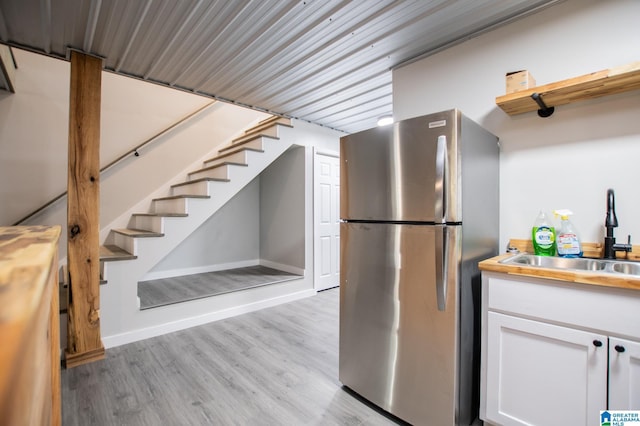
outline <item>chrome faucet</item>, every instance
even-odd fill
[[[630,235],[628,236],[628,240],[626,244],[617,244],[614,235],[614,228],[619,226],[615,211],[615,198],[613,189],[607,189],[607,211],[605,221],[606,232],[604,244],[604,259],[615,259],[617,251],[631,252],[632,248]]]

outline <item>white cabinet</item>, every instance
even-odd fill
[[[562,424],[567,425],[598,424],[599,410],[606,408],[607,364],[606,336],[496,313],[490,311],[488,317],[487,362],[487,412],[493,421],[506,425],[531,425]],[[589,417],[594,421],[588,422]]]
[[[614,410],[640,409],[640,343],[638,342],[616,338],[609,338],[609,409]]]
[[[483,272],[482,321],[481,418],[491,425],[600,425],[599,412],[606,409],[630,410],[640,408],[640,292],[632,290],[614,289],[542,279],[510,276],[506,274]]]

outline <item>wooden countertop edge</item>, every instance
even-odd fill
[[[46,289],[51,265],[51,260],[58,250],[58,243],[61,231],[61,226],[18,226],[14,227],[0,227],[0,306],[9,307],[3,310],[1,317],[3,325],[33,315],[33,310],[37,308]]]
[[[481,271],[486,271],[504,273],[511,275],[549,279],[560,281],[592,285],[615,288],[619,288],[635,290],[640,290],[640,279],[622,276],[616,276],[612,274],[605,274],[594,272],[588,272],[561,270],[547,268],[498,263],[515,255],[507,253],[479,262],[478,266]]]
[[[0,227],[0,343],[0,382],[0,412],[4,410],[3,405],[9,401],[7,396],[19,378],[15,375],[24,373],[19,367],[29,338],[34,338],[33,329],[43,317],[49,318],[50,313],[40,311],[50,307],[50,299],[55,289],[51,288],[51,274],[57,274],[51,269],[58,267],[53,261],[57,255],[61,226],[15,226],[13,227]]]

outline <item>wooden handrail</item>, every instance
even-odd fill
[[[183,117],[176,122],[154,135],[108,164],[100,169],[100,174],[119,163],[131,155],[138,156],[138,151],[150,144],[160,137],[169,132],[190,119],[211,106],[218,101],[214,100]],[[27,220],[43,211],[63,198],[67,195],[67,191],[65,191],[35,210],[14,223],[12,226],[17,226],[23,223]]]
[[[214,100],[205,105],[184,117],[175,123],[154,135],[137,146],[130,150],[102,168],[100,170],[101,173],[116,165],[124,159],[132,154],[138,157],[138,151],[154,141],[161,136],[167,133],[172,130],[176,127],[198,114],[212,105],[217,102]]]

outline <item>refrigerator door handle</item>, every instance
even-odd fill
[[[435,236],[435,253],[436,291],[438,310],[441,311],[446,311],[447,297],[448,269],[448,252],[447,235],[448,231],[446,226],[437,226]]]
[[[445,135],[439,135],[437,141],[437,145],[435,161],[435,182],[434,193],[435,197],[434,210],[434,219],[436,223],[440,222],[444,223],[446,215],[446,202],[445,197],[446,179],[447,155],[447,139]]]

